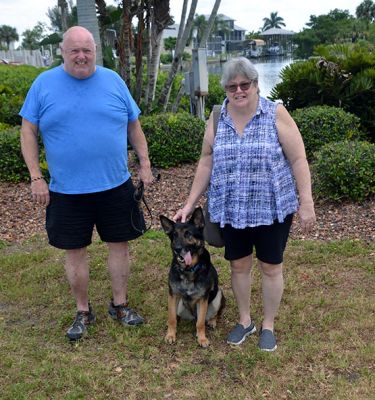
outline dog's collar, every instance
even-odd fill
[[[203,268],[203,264],[199,263],[198,263],[193,266],[189,267],[185,267],[185,271],[189,272],[193,272],[194,273],[200,269],[202,266]]]

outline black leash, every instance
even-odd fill
[[[140,207],[140,202],[143,201],[143,203],[147,211],[149,216],[150,222],[148,226],[145,226],[145,229],[139,229],[134,223],[133,219],[133,216],[134,206],[131,213],[131,222],[132,226],[136,231],[141,233],[143,234],[152,228],[153,218],[151,210],[146,201],[144,193],[144,185],[143,181],[140,181],[136,187],[135,191],[134,192],[133,197],[137,204],[135,205],[139,208],[139,212],[141,216],[145,220],[144,218],[142,209]],[[157,183],[160,179],[160,173],[154,173],[155,179]]]

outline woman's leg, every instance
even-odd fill
[[[274,320],[277,314],[280,304],[283,292],[284,285],[283,276],[283,264],[269,264],[258,260],[258,266],[261,272],[262,278],[262,291],[263,299],[264,317],[262,327],[264,329],[274,330]]]
[[[230,261],[231,269],[231,277],[232,289],[236,300],[239,313],[239,323],[245,327],[249,326],[251,322],[250,309],[251,286],[252,280],[251,274],[252,260],[252,255],[250,255],[239,259]]]

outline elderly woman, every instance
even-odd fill
[[[232,288],[239,312],[238,322],[228,335],[227,342],[238,346],[250,335],[257,331],[250,313],[251,273],[253,261],[252,254],[255,247],[258,266],[261,272],[264,315],[259,334],[259,349],[273,352],[277,347],[274,331],[274,320],[278,311],[283,291],[283,257],[294,213],[298,212],[301,227],[307,233],[315,224],[315,215],[311,189],[311,179],[303,142],[298,127],[283,105],[272,102],[259,95],[258,74],[251,62],[243,57],[230,59],[224,65],[221,83],[227,94],[222,106],[216,135],[214,131],[212,114],[208,122],[202,146],[202,151],[189,196],[183,208],[177,211],[173,219],[185,221],[192,212],[201,196],[209,185],[209,209],[211,220],[220,223],[225,244],[225,258],[230,261]]]

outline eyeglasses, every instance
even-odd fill
[[[249,89],[252,83],[252,81],[247,81],[249,82],[241,82],[240,84],[236,84],[226,85],[225,88],[228,91],[232,93],[236,92],[239,86],[242,91],[245,91]]]

